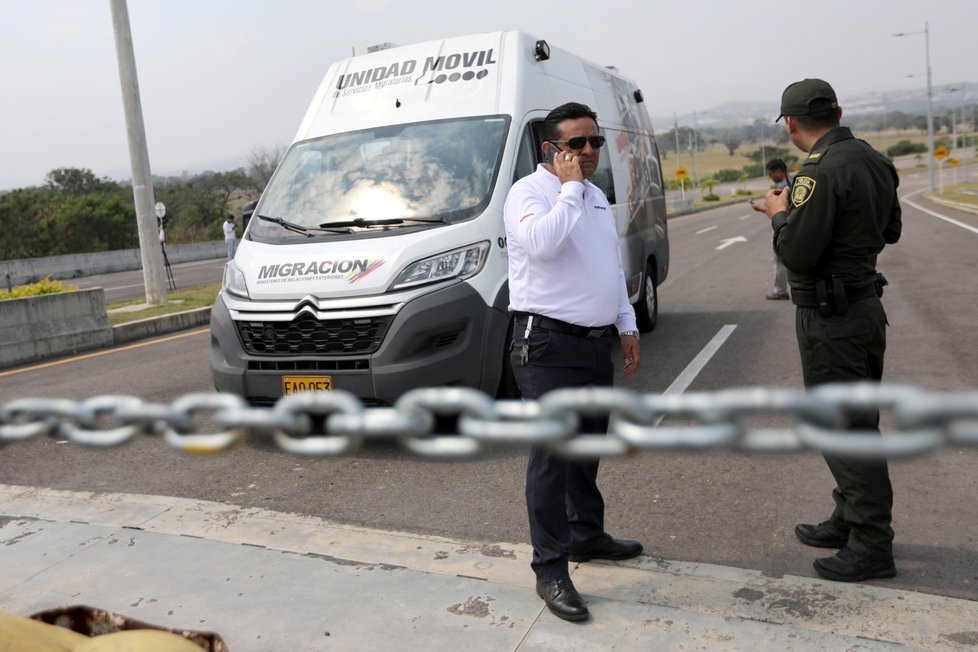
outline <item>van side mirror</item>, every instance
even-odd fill
[[[242,212],[242,217],[243,227],[246,228],[253,214],[258,203],[258,200],[252,200],[244,205]]]

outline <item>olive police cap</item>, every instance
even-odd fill
[[[785,116],[802,116],[826,109],[834,109],[838,107],[837,97],[831,85],[821,79],[808,78],[791,84],[783,91],[780,109],[781,113],[776,120],[776,122]]]

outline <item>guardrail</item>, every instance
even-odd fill
[[[130,249],[26,259],[17,259],[0,261],[0,282],[4,287],[27,284],[39,281],[50,275],[55,279],[64,280],[85,276],[138,269],[142,267],[140,252],[138,248]],[[207,242],[165,246],[170,264],[226,257],[226,247],[224,241],[211,241]]]

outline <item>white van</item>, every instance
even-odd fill
[[[549,110],[570,100],[587,104],[597,112],[600,129],[607,138],[593,182],[606,192],[617,222],[628,289],[643,332],[656,326],[658,285],[666,278],[669,261],[665,204],[658,152],[641,92],[629,79],[521,32],[495,32],[382,50],[335,63],[327,72],[290,147],[262,195],[225,277],[211,314],[212,368],[216,389],[242,395],[258,405],[297,391],[338,388],[352,392],[367,404],[390,404],[411,387],[461,385],[495,393],[509,383],[507,251],[502,209],[512,182],[533,171],[541,158],[541,125]]]

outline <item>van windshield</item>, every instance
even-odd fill
[[[252,220],[250,235],[261,240],[293,239],[313,236],[332,237],[345,233],[367,234],[406,228],[429,228],[472,218],[486,207],[497,176],[509,123],[509,116],[487,116],[378,127],[295,143],[282,160],[255,211],[261,219]],[[294,227],[305,227],[309,232],[297,234]],[[284,222],[294,226],[291,230],[282,227]]]

